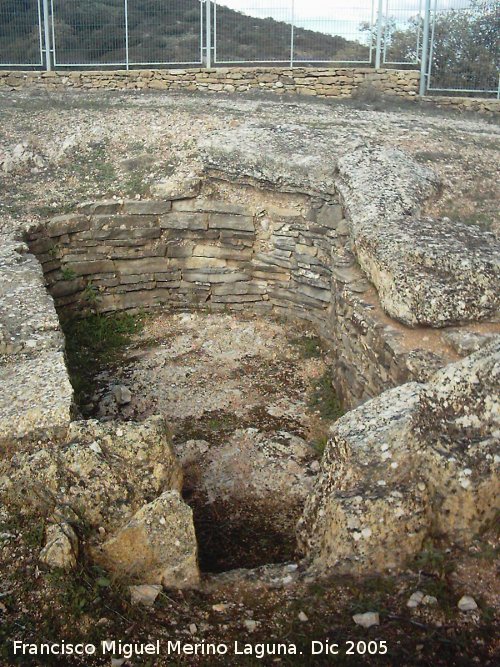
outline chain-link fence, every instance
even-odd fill
[[[424,10],[423,12],[423,0],[418,0],[414,3],[407,3],[395,0],[385,0],[382,31],[383,49],[383,63],[393,65],[416,65],[420,62],[421,56]]]
[[[44,46],[42,26],[42,0],[25,0],[21,2],[17,0],[0,0],[0,64],[7,67],[28,66],[37,66],[42,67],[44,58],[43,50]]]
[[[0,67],[47,68],[113,68],[232,65],[338,66],[343,64],[388,67],[419,68],[423,75],[422,93],[427,91],[499,94],[499,62],[500,4],[498,0],[353,0],[351,4],[341,0],[168,0],[0,0]]]
[[[370,64],[372,60],[374,9],[374,0],[356,0],[355,5],[340,7],[335,3],[316,3],[318,14],[312,13],[310,0],[283,0],[271,3],[266,0],[217,0],[214,3],[214,62],[220,64],[278,63],[291,65],[329,63]]]
[[[202,64],[202,3],[198,0],[169,1],[165,0],[108,0],[98,3],[88,0],[51,0],[52,48],[54,66],[65,67],[70,66],[83,67],[100,65],[113,66],[148,66]]]
[[[500,98],[500,3],[496,0],[433,0],[433,4],[430,25],[429,65],[427,75],[427,86],[429,91],[448,92],[483,92],[496,93]]]

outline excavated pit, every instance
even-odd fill
[[[331,361],[312,328],[247,314],[174,313],[162,312],[140,317],[141,327],[113,357],[97,365],[86,387],[88,394],[80,393],[80,409],[86,418],[141,421],[152,415],[161,415],[170,426],[174,450],[184,472],[183,498],[193,509],[201,570],[213,572],[291,560],[296,556],[295,527],[319,470],[319,462],[329,428],[341,409],[331,381]],[[78,346],[88,345],[88,340],[78,340],[78,334],[95,320],[91,319],[67,327],[70,372],[76,387],[81,386]],[[109,327],[121,319],[108,315]]]
[[[73,214],[58,216],[28,233],[27,242],[43,268],[46,284],[61,319],[72,321],[88,314],[97,317],[147,313],[143,331],[133,336],[120,358],[96,368],[92,392],[80,397],[81,414],[86,418],[140,421],[158,413],[172,425],[174,447],[184,469],[184,499],[193,507],[202,570],[215,572],[284,561],[300,556],[296,550],[296,523],[311,492],[330,426],[341,413],[407,381],[425,381],[434,371],[458,357],[436,331],[428,328],[415,332],[385,315],[376,292],[357,263],[343,200],[338,192],[327,196],[209,178],[159,200],[110,200],[81,204]]]

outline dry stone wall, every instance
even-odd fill
[[[343,208],[338,198],[320,199],[303,195],[301,210],[236,204],[202,196],[163,201],[113,200],[81,204],[75,214],[57,216],[41,228],[32,231],[28,237],[30,249],[41,261],[47,285],[58,309],[110,311],[161,307],[186,309],[194,307],[228,311],[251,310],[258,313],[272,313],[311,321],[337,357],[333,378],[347,406],[352,406],[410,379],[422,379],[432,369],[445,363],[439,356],[430,354],[421,358],[401,345],[396,329],[386,326],[382,314],[373,303],[374,291],[359,269],[351,251],[349,234]]]
[[[58,90],[68,88],[74,89],[143,90],[174,90],[228,92],[244,92],[254,90],[264,90],[279,93],[296,93],[309,96],[328,97],[348,97],[360,86],[370,84],[388,95],[412,97],[417,96],[419,84],[419,72],[410,70],[359,68],[307,68],[249,67],[245,68],[206,68],[142,70],[45,72],[0,71],[0,88],[16,90],[27,87],[38,87]]]

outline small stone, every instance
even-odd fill
[[[438,601],[436,597],[427,595],[425,595],[421,603],[428,606],[432,606],[437,605]]]
[[[223,612],[230,606],[227,604],[222,603],[218,604],[212,605],[212,610],[218,612]]]
[[[424,593],[420,591],[415,591],[410,597],[407,603],[407,607],[411,608],[415,608],[423,601],[424,597]]]
[[[102,450],[100,446],[97,441],[93,441],[89,446],[90,449],[94,452],[98,454],[102,454]]]
[[[122,385],[116,385],[112,391],[114,397],[118,405],[125,405],[131,402],[132,398],[131,391],[126,386]]]
[[[40,561],[48,567],[52,569],[57,568],[67,571],[75,569],[77,563],[78,551],[78,538],[72,527],[66,521],[61,523],[49,525],[46,530],[46,545],[40,553]]]
[[[458,608],[464,612],[468,611],[472,611],[478,608],[477,604],[473,597],[465,595],[458,601]]]
[[[356,624],[361,626],[367,628],[380,624],[379,616],[379,612],[367,612],[360,614],[356,614],[352,617],[355,623]]]
[[[298,615],[298,619],[302,622],[306,622],[309,620],[307,615],[302,611],[300,611]]]
[[[243,621],[243,623],[248,631],[249,632],[254,632],[257,626],[257,622],[253,620],[249,619],[247,619]]]
[[[141,604],[147,607],[153,607],[155,601],[162,589],[162,585],[152,585],[147,584],[143,585],[138,585],[130,586],[129,588],[131,595],[131,604]]]
[[[197,633],[198,629],[196,625],[196,624],[193,623],[189,625],[189,632],[193,635],[195,635]]]

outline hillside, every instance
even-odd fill
[[[145,0],[138,2],[130,0],[128,15],[130,63],[195,62],[200,59],[200,0]],[[125,61],[125,20],[122,0],[108,0],[76,3],[72,0],[59,0],[55,5],[54,25],[56,38],[57,61],[63,63],[121,63]],[[245,60],[265,62],[275,60],[287,61],[290,56],[290,24],[269,18],[255,18],[219,5],[217,9],[217,56],[219,61],[232,61]],[[0,62],[36,62],[39,53],[36,4],[33,0],[0,0]],[[296,27],[294,59],[299,60],[365,60],[369,49],[354,41]]]

